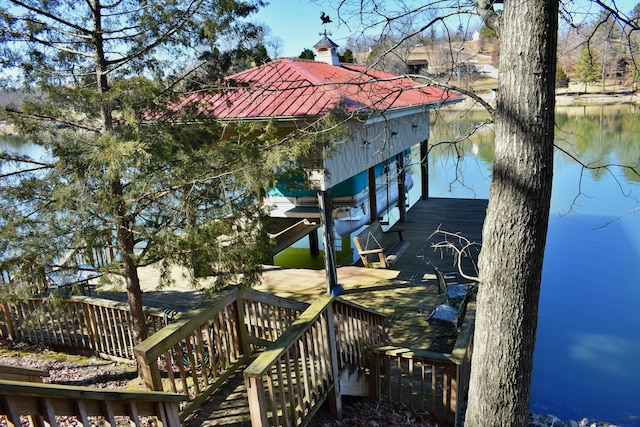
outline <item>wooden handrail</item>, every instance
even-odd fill
[[[0,364],[0,379],[5,380],[24,381],[37,382],[41,382],[43,377],[49,377],[49,372],[45,370],[13,366],[9,365]]]
[[[134,348],[140,370],[148,388],[157,391],[168,390],[189,395],[189,401],[181,410],[180,417],[182,421],[195,410],[233,374],[243,366],[257,347],[263,347],[275,341],[309,304],[282,298],[248,289],[232,287],[219,292],[216,297],[208,306],[184,313],[176,320]]]
[[[283,356],[286,351],[291,348],[292,344],[302,336],[308,329],[310,324],[315,323],[332,301],[334,297],[327,295],[322,295],[314,303],[310,305],[292,325],[287,328],[286,332],[275,341],[267,350],[260,354],[250,366],[244,371],[245,376],[258,377],[265,374],[272,367],[275,360]]]
[[[204,309],[198,309],[185,313],[180,316],[180,320],[167,325],[159,332],[155,334],[136,346],[134,350],[137,355],[143,355],[145,362],[150,362],[159,357],[173,347],[174,343],[183,340],[192,334],[195,328],[207,322],[213,315],[218,313],[238,299],[238,288],[230,288],[219,293],[216,299]]]
[[[61,416],[75,417],[80,425],[89,427],[91,423],[89,417],[98,416],[103,417],[112,426],[118,425],[115,417],[126,417],[134,425],[140,425],[141,417],[153,417],[158,425],[169,427],[181,427],[178,412],[178,403],[185,400],[185,396],[180,394],[151,392],[138,392],[118,391],[66,385],[31,383],[18,381],[0,380],[0,407],[10,426],[23,426],[22,416],[32,426],[49,425],[58,425],[54,417]]]
[[[383,394],[388,401],[404,404],[434,413],[451,425],[455,421],[458,374],[457,369],[458,365],[445,356],[436,354],[423,354],[424,358],[406,348],[391,348],[387,347],[381,349],[371,348],[371,390],[372,398],[381,400]]]
[[[257,357],[244,373],[253,427],[274,426],[291,426],[298,425],[313,415],[330,394],[329,407],[336,417],[341,409],[341,401],[338,388],[334,386],[338,375],[338,364],[335,350],[335,333],[333,322],[332,304],[334,297],[327,295],[320,297],[310,306],[299,317],[273,344]]]
[[[340,389],[334,385],[338,378],[338,373],[342,366],[354,363],[366,369],[366,348],[373,344],[381,344],[384,339],[384,315],[350,302],[324,294],[305,310],[295,322],[244,371],[253,426],[299,425],[309,419],[326,399],[330,409],[337,417],[341,409]]]
[[[345,365],[356,365],[365,370],[368,366],[367,347],[383,344],[385,340],[384,322],[388,316],[379,312],[337,297],[333,304],[334,318],[337,341],[339,366],[341,370]]]
[[[247,337],[251,353],[263,348],[265,348],[278,339],[284,332],[300,315],[310,304],[269,294],[246,288],[243,288],[241,296],[242,298],[242,310],[244,317],[244,321],[247,331]]]
[[[466,398],[468,391],[471,358],[473,350],[473,336],[475,324],[475,301],[471,300],[467,306],[467,312],[451,353],[443,353],[431,351],[413,351],[409,349],[390,346],[374,346],[368,349],[370,357],[369,367],[371,372],[370,394],[373,399],[382,399],[383,391],[389,401],[407,404],[437,414],[450,425],[455,425],[461,414],[461,403]]]
[[[89,350],[103,357],[119,360],[134,361],[132,332],[129,327],[131,322],[128,304],[104,299],[81,296],[75,296],[61,301],[59,306],[55,306],[40,298],[34,298],[26,300],[0,304],[0,336],[14,341],[48,345],[57,348]],[[145,307],[145,313],[147,317],[151,334],[163,327],[163,314],[161,310]]]
[[[233,287],[220,292],[215,300],[208,306],[185,313],[178,319],[144,341],[134,348],[139,368],[148,389],[158,391],[168,390],[186,395],[188,403],[181,408],[180,419],[183,420],[194,411],[212,394],[237,370],[243,365],[249,356],[246,335],[241,324],[242,315],[239,311],[238,299],[240,294],[238,288]]]

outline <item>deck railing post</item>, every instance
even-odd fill
[[[369,397],[374,400],[379,401],[381,400],[381,359],[377,353],[373,352],[369,352],[369,365],[370,369],[369,388]]]
[[[3,315],[5,326],[7,330],[7,338],[13,341],[16,341],[16,334],[14,322],[14,318],[13,313],[8,303],[4,302],[2,305]]]
[[[238,336],[240,340],[239,346],[241,351],[243,355],[248,356],[251,352],[248,336],[248,330],[245,321],[245,317],[246,315],[244,307],[244,301],[245,295],[244,291],[240,290],[235,303],[237,308],[236,312],[237,314],[237,318]]]
[[[342,401],[340,387],[339,370],[336,340],[333,307],[335,300],[333,302],[327,305],[326,313],[327,323],[327,330],[328,344],[331,367],[331,375],[333,383],[333,388],[327,397],[330,412],[336,419],[340,419],[342,416]]]
[[[148,364],[144,354],[137,354],[136,357],[138,365],[139,372],[143,378],[143,379],[148,390],[155,391],[164,391],[163,388],[161,374],[158,366],[157,359]]]
[[[251,421],[251,425],[254,427],[262,427],[268,425],[268,421],[266,409],[266,395],[263,382],[261,377],[249,376],[245,374],[245,384],[247,391]]]

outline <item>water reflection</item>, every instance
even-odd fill
[[[640,145],[637,140],[640,133],[640,122],[639,107],[634,105],[620,105],[614,106],[567,107],[559,109],[556,115],[556,145],[568,153],[567,158],[574,156],[580,159],[584,164],[594,167],[610,164],[614,164],[638,166],[640,155]],[[640,177],[628,168],[622,168],[622,174],[626,180],[640,182]],[[599,168],[588,172],[596,179],[600,179],[605,172]]]
[[[576,334],[572,337],[573,341],[569,343],[569,357],[577,363],[580,363],[595,371],[599,371],[609,376],[624,378],[627,373],[627,367],[635,363],[640,357],[640,346],[635,342],[630,339],[617,336],[610,334],[602,334],[596,333],[585,332]]]
[[[589,166],[612,164],[639,166],[640,160],[640,112],[637,106],[620,106],[559,107],[556,117],[556,143],[562,151],[556,149],[550,224],[543,272],[539,319],[532,386],[531,410],[541,413],[552,413],[564,419],[594,418],[617,423],[623,426],[640,426],[640,394],[637,389],[640,382],[640,344],[638,337],[640,326],[640,232],[639,221],[640,177],[628,168],[614,167],[608,170],[583,169],[574,158]],[[475,126],[489,118],[484,111],[444,111],[434,118],[431,140],[434,144],[429,158],[430,184],[429,194],[434,197],[488,198],[494,149],[492,125]],[[0,142],[0,151],[11,147],[20,151],[30,149],[7,140]],[[472,127],[477,129],[471,138],[462,140],[454,146],[436,142],[460,140]],[[408,201],[413,202],[420,197],[420,189],[415,185]],[[420,176],[415,162],[413,176]],[[348,242],[337,242],[348,249]]]
[[[609,164],[638,166],[640,162],[640,116],[638,107],[632,105],[560,107],[556,115],[556,149],[550,223],[543,275],[531,397],[531,408],[533,412],[554,414],[564,419],[596,418],[626,426],[640,426],[640,394],[637,390],[640,379],[640,342],[637,337],[640,326],[640,234],[639,219],[640,177],[628,168],[617,166],[606,169],[591,169],[580,166],[576,160],[591,168]],[[430,162],[430,194],[435,197],[488,197],[493,149],[492,127],[482,127],[471,139],[461,144],[454,150],[435,145]],[[455,122],[455,112],[449,112],[436,119],[432,141],[451,141],[463,135],[469,127],[486,119],[486,112],[465,112],[459,125],[438,129],[443,125]]]

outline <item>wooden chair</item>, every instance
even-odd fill
[[[355,246],[364,266],[370,268],[389,268],[407,248],[410,242],[404,240],[402,234],[402,229],[394,229],[384,233],[379,222],[375,221],[366,227],[363,231],[353,238]],[[386,238],[386,234],[393,232],[397,233],[399,241],[394,244]]]
[[[461,284],[447,284],[445,278],[444,274],[435,266],[433,266],[435,274],[437,279],[438,285],[438,294],[444,294],[445,298],[445,304],[450,305],[456,305],[460,303],[467,294],[469,289],[474,285],[473,283]]]
[[[433,335],[431,341],[431,348],[439,351],[443,350],[444,352],[448,351],[450,346],[455,342],[465,317],[469,300],[477,293],[477,284],[471,287],[466,293],[461,302],[459,308],[445,304],[441,304],[435,307],[426,318],[427,322],[431,325],[442,329]],[[443,341],[446,341],[446,347],[443,349]]]

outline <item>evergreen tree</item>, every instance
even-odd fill
[[[269,243],[261,228],[265,215],[255,201],[295,164],[295,156],[310,146],[310,140],[295,146],[279,143],[274,124],[223,126],[213,118],[201,117],[196,109],[183,109],[169,120],[150,120],[150,112],[163,119],[162,109],[180,94],[173,92],[183,84],[173,76],[187,77],[207,55],[216,64],[209,81],[215,81],[234,63],[217,46],[227,36],[236,41],[234,52],[246,52],[245,39],[238,39],[236,34],[253,35],[255,27],[243,20],[264,3],[260,1],[116,1],[8,1],[0,5],[0,61],[3,86],[19,86],[27,94],[21,104],[7,107],[1,115],[30,143],[47,153],[41,159],[7,151],[0,154],[0,234],[3,248],[1,266],[30,281],[35,272],[63,268],[64,255],[102,245],[114,250],[117,258],[100,270],[120,276],[126,286],[136,344],[147,336],[138,268],[159,263],[164,284],[169,282],[169,267],[177,262],[195,272],[213,272],[217,288],[233,281],[247,286],[257,281],[264,256],[269,253]]]
[[[300,59],[305,59],[314,60],[315,58],[315,54],[310,49],[306,48],[301,52],[301,53],[299,56]]]
[[[338,53],[339,61],[343,63],[354,63],[354,59],[353,52],[349,49],[345,49],[344,53],[340,54],[341,53]]]
[[[587,91],[587,87],[588,83],[597,81],[601,74],[602,69],[597,58],[589,47],[590,46],[585,46],[582,50],[579,58],[575,65],[573,76],[576,81],[583,82],[585,86],[585,94]]]
[[[271,59],[268,54],[266,48],[263,44],[259,44],[254,50],[252,57],[255,65],[257,66],[262,65],[270,61]]]
[[[569,84],[569,78],[563,69],[559,66],[557,66],[556,71],[556,88],[567,88]]]

